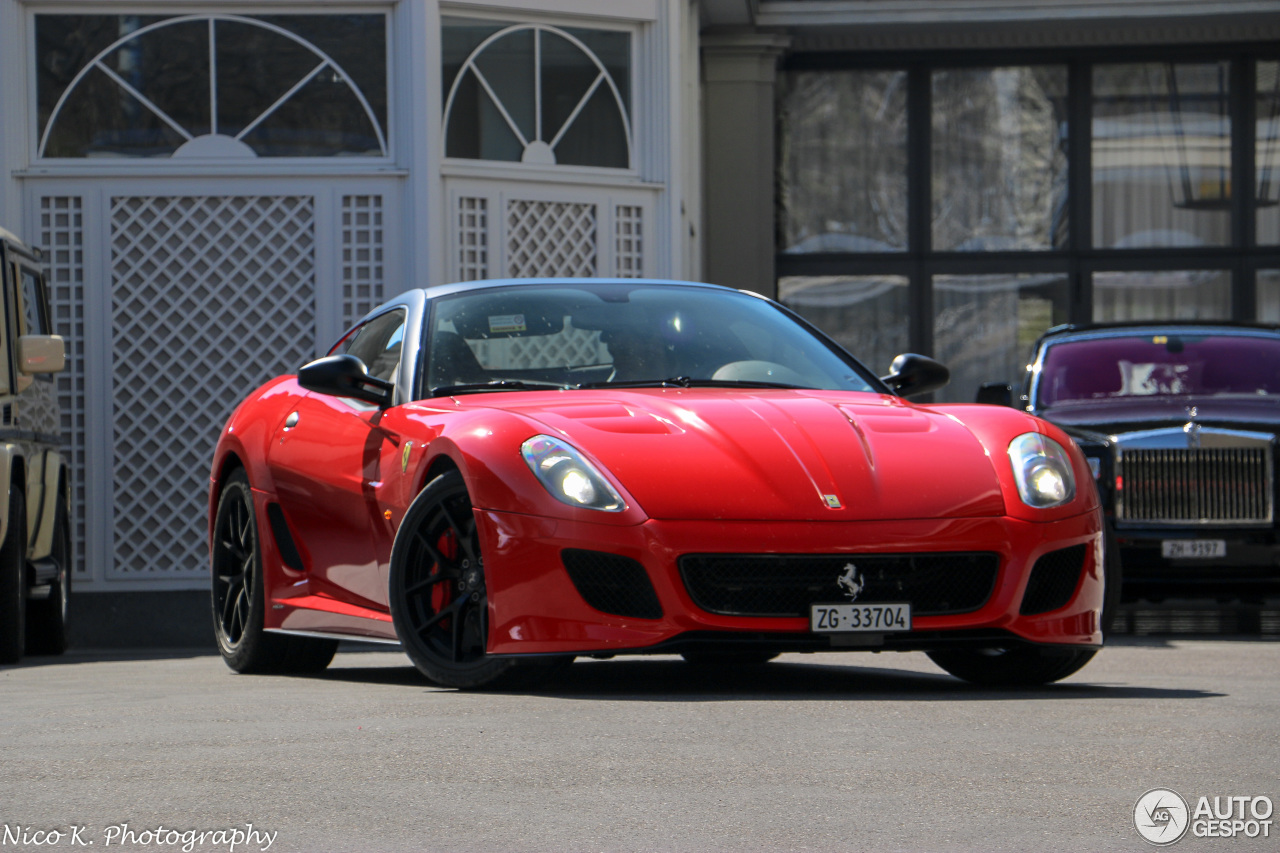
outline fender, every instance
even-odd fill
[[[48,557],[52,552],[54,531],[58,501],[62,500],[70,520],[69,477],[66,476],[67,468],[60,452],[52,450],[45,452],[43,471],[43,500],[37,528],[31,537],[31,547],[30,558],[34,560]]]
[[[968,404],[940,404],[927,407],[955,418],[986,447],[992,450],[990,459],[999,479],[1005,502],[1006,512],[1009,516],[1029,521],[1057,521],[1098,510],[1100,503],[1088,463],[1078,445],[1060,427],[1024,412],[1000,406]],[[1076,497],[1068,503],[1046,510],[1034,510],[1026,506],[1019,497],[1011,466],[1002,450],[1017,436],[1029,432],[1040,433],[1062,445],[1071,458],[1077,487]]]
[[[19,446],[5,443],[0,445],[0,483],[4,483],[6,487],[0,490],[0,544],[4,541],[8,534],[8,523],[10,498],[12,477],[15,463],[25,467],[25,455]]]
[[[435,463],[445,456],[461,471],[473,504],[479,510],[496,509],[568,521],[579,521],[622,526],[633,526],[644,522],[647,517],[633,496],[597,460],[593,460],[627,503],[627,509],[618,513],[603,513],[590,509],[573,507],[555,500],[531,472],[520,453],[520,446],[526,439],[541,433],[557,433],[554,429],[529,418],[501,410],[478,407],[469,413],[449,413],[447,421],[438,421],[423,409],[405,413],[418,426],[400,425],[407,437],[430,436],[425,453],[418,459],[413,477],[407,481],[415,484],[417,491],[404,497],[407,505],[424,488]],[[506,452],[494,454],[493,447],[508,448]]]

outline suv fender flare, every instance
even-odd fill
[[[19,468],[24,467],[25,459],[24,455],[20,449],[11,444],[0,443],[0,484],[5,485],[0,491],[0,543],[4,542],[8,534],[8,519],[11,485],[16,463]]]
[[[52,553],[57,504],[62,501],[70,519],[71,515],[68,469],[61,453],[56,450],[48,450],[44,453],[43,476],[43,496],[37,529],[33,531],[29,545],[31,559],[43,559]]]

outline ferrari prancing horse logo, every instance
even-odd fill
[[[847,563],[844,568],[844,572],[837,580],[837,585],[842,588],[851,601],[855,601],[865,586],[865,580],[854,563]]]
[[[406,441],[402,450],[402,456],[401,460],[402,464],[402,473],[407,472],[408,464],[409,466],[410,455],[413,445],[413,441]]]

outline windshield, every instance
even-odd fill
[[[434,304],[427,334],[426,396],[490,389],[601,387],[611,385],[710,385],[879,391],[865,373],[771,303],[735,291],[674,285],[561,283],[483,289],[440,298]]]
[[[1253,335],[1151,333],[1140,335],[1069,341],[1051,345],[1044,356],[1034,397],[1036,408],[1109,400],[1177,396],[1234,396],[1265,397],[1280,394],[1280,339]]]

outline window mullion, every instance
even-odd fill
[[[1233,244],[1238,250],[1234,255],[1232,315],[1236,320],[1251,320],[1257,316],[1256,293],[1254,269],[1248,258],[1256,244],[1257,230],[1256,141],[1256,59],[1241,57],[1231,63],[1230,101],[1232,174]]]
[[[1092,318],[1092,274],[1079,263],[1080,253],[1092,247],[1092,65],[1083,61],[1070,64],[1068,96],[1068,171],[1069,179],[1068,202],[1069,233],[1067,246],[1069,250],[1072,299],[1069,311],[1073,323],[1089,322]]]
[[[931,282],[926,261],[932,250],[932,153],[931,146],[932,100],[930,67],[915,64],[908,70],[908,252],[913,261],[909,287],[911,306],[910,344],[914,350],[927,354],[933,352],[933,334],[934,314]]]

